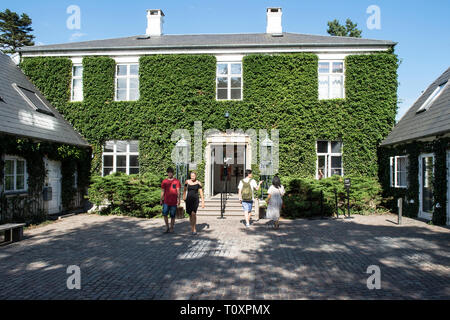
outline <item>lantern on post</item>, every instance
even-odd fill
[[[266,134],[266,138],[260,143],[260,162],[261,180],[265,182],[263,182],[263,187],[261,193],[261,200],[264,196],[264,189],[267,190],[269,186],[272,173],[273,173],[273,157],[272,153],[273,147],[273,141],[269,139]]]
[[[183,135],[182,138],[177,142],[175,147],[176,149],[176,178],[180,181],[182,188],[184,188],[184,184],[187,179],[189,167],[190,144],[184,138]],[[180,190],[183,192],[184,190]]]

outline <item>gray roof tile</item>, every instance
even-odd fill
[[[32,138],[80,146],[88,146],[89,144],[85,141],[44,97],[7,55],[0,53],[0,133],[15,135]],[[16,90],[13,86],[13,83],[28,90],[34,91],[45,104],[54,116],[35,111]]]
[[[251,33],[247,34],[203,34],[183,35],[141,36],[136,36],[121,38],[66,43],[60,44],[25,47],[20,50],[24,52],[62,51],[69,50],[112,50],[129,49],[194,48],[239,47],[259,47],[294,46],[393,46],[397,43],[391,41],[366,39],[360,38],[313,35],[293,33],[283,33],[282,36],[274,36],[264,33]]]
[[[416,113],[422,105],[438,86],[450,79],[450,67],[446,71],[433,82],[409,109],[396,125],[381,145],[388,145],[395,144],[411,140],[435,135],[450,132],[450,85],[447,85],[441,93],[426,111]]]

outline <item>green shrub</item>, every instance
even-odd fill
[[[282,211],[283,216],[289,218],[307,218],[321,216],[331,216],[336,210],[336,195],[337,193],[338,207],[342,215],[347,207],[347,197],[344,185],[344,178],[339,176],[335,176],[321,180],[292,177],[288,177],[281,179],[286,188],[286,193],[284,197],[284,207]],[[350,201],[351,213],[362,213],[375,212],[381,201],[381,187],[377,179],[357,176],[351,176]]]
[[[100,214],[115,214],[149,218],[154,217],[161,212],[162,208],[159,203],[160,199],[160,191],[161,179],[155,175],[151,174],[135,175],[127,175],[123,173],[115,173],[104,177],[94,176],[88,193],[88,199],[94,204],[98,206],[107,206],[101,210]]]

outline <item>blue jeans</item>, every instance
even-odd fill
[[[163,216],[167,216],[169,213],[170,211],[170,216],[171,218],[175,218],[177,209],[177,206],[170,206],[166,204],[163,204],[163,210],[162,212]]]

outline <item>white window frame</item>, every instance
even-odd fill
[[[317,72],[318,72],[319,90],[318,95],[319,93],[319,100],[341,99],[345,99],[345,73],[346,69],[345,62],[344,60],[340,60],[334,59],[335,60],[321,59],[323,60],[319,60]],[[336,76],[337,75],[342,76],[342,86],[341,91],[342,95],[341,97],[337,97],[331,98],[331,87],[332,89],[331,80],[332,76]],[[328,78],[328,92],[327,97],[320,96],[320,77],[323,76],[327,76]],[[342,73],[333,73],[332,66],[333,68],[333,63],[342,63],[343,67],[343,69]],[[327,73],[320,73],[319,71],[320,67],[320,63],[328,63],[329,65],[329,72]]]
[[[116,63],[115,76],[115,101],[136,101],[140,99],[139,69],[139,63]],[[124,100],[118,100],[117,91],[118,93],[118,80],[120,79],[126,79],[126,99]],[[130,79],[137,79],[138,85],[137,91],[138,95],[138,96],[136,100],[131,100],[130,97]],[[125,75],[120,75],[119,77],[118,72],[119,66],[126,66],[127,68],[127,74]],[[131,66],[134,65],[138,66],[138,74],[136,75],[132,75],[130,74]]]
[[[344,176],[343,150],[343,146],[344,146],[343,142],[338,140],[317,140],[315,144],[316,154],[316,179],[319,179],[319,157],[321,156],[325,156],[325,166],[327,169],[327,171],[322,173],[324,174],[323,178],[327,178],[332,176],[331,173],[331,158],[332,156],[337,157],[341,157],[341,175],[339,176]],[[337,142],[341,143],[341,152],[339,153],[335,153],[331,152],[331,143],[333,142]],[[318,152],[318,142],[327,142],[327,152],[323,153],[324,152]]]
[[[78,102],[83,101],[83,74],[84,70],[82,64],[73,64],[72,69],[71,91],[71,101],[74,102]],[[81,80],[81,99],[78,100],[74,98],[74,88],[75,88],[74,84],[75,80]],[[81,75],[79,76],[75,76],[75,72],[74,71],[76,67],[81,67]]]
[[[424,158],[431,157],[433,166],[432,171],[433,176],[435,172],[435,157],[434,153],[428,153],[426,154],[420,154],[419,157],[419,173],[418,171],[419,177],[419,211],[418,216],[425,219],[430,220],[432,219],[433,212],[427,212],[422,210],[423,206],[422,195],[422,190],[424,179],[423,175],[422,174],[422,159]],[[426,178],[425,181],[427,181]]]
[[[390,186],[394,188],[408,188],[408,174],[409,160],[408,156],[404,155],[405,156],[396,156],[390,157]],[[406,180],[406,184],[401,186],[398,182],[398,172],[401,172],[398,168],[398,160],[400,159],[406,159],[407,163],[407,166],[405,171]]]
[[[16,156],[9,155],[5,155],[4,159],[2,159],[6,162],[7,161],[14,161],[14,174],[13,172],[14,181],[13,186],[14,184],[14,189],[12,190],[6,190],[6,166],[4,167],[3,176],[2,187],[5,194],[12,193],[27,192],[28,188],[27,162],[24,158]],[[23,161],[24,163],[24,188],[22,189],[16,189],[17,183],[17,161]]]
[[[113,173],[117,172],[117,156],[126,156],[126,174],[130,174],[130,156],[138,156],[138,160],[139,158],[139,151],[135,152],[131,152],[130,150],[130,146],[131,142],[137,142],[139,149],[139,141],[135,140],[114,140],[110,141],[106,141],[105,144],[108,143],[112,142],[113,144],[113,151],[111,152],[105,152],[104,150],[104,146],[103,144],[102,163],[102,176],[104,176],[104,156],[112,156],[113,158],[113,170],[110,172]],[[117,144],[121,142],[126,144],[126,151],[124,152],[118,152],[117,149]],[[139,164],[139,171],[140,169],[140,162]]]
[[[442,83],[436,87],[436,88],[425,101],[417,111],[417,113],[428,110],[434,102],[442,93],[447,87],[449,82],[447,81],[443,83]]]
[[[216,100],[219,101],[242,101],[243,99],[243,66],[242,61],[217,61],[216,66]],[[241,93],[240,95],[240,99],[232,99],[231,96],[231,78],[233,78],[234,77],[240,77],[241,79],[241,84],[240,89]],[[218,96],[218,78],[227,78],[227,98],[225,99],[219,99]],[[228,65],[228,69],[229,71],[227,75],[219,74],[218,71],[218,65],[221,64],[226,64]],[[231,71],[231,65],[233,64],[240,64],[241,68],[241,73],[239,74],[232,74]],[[235,89],[237,88],[232,88]]]

